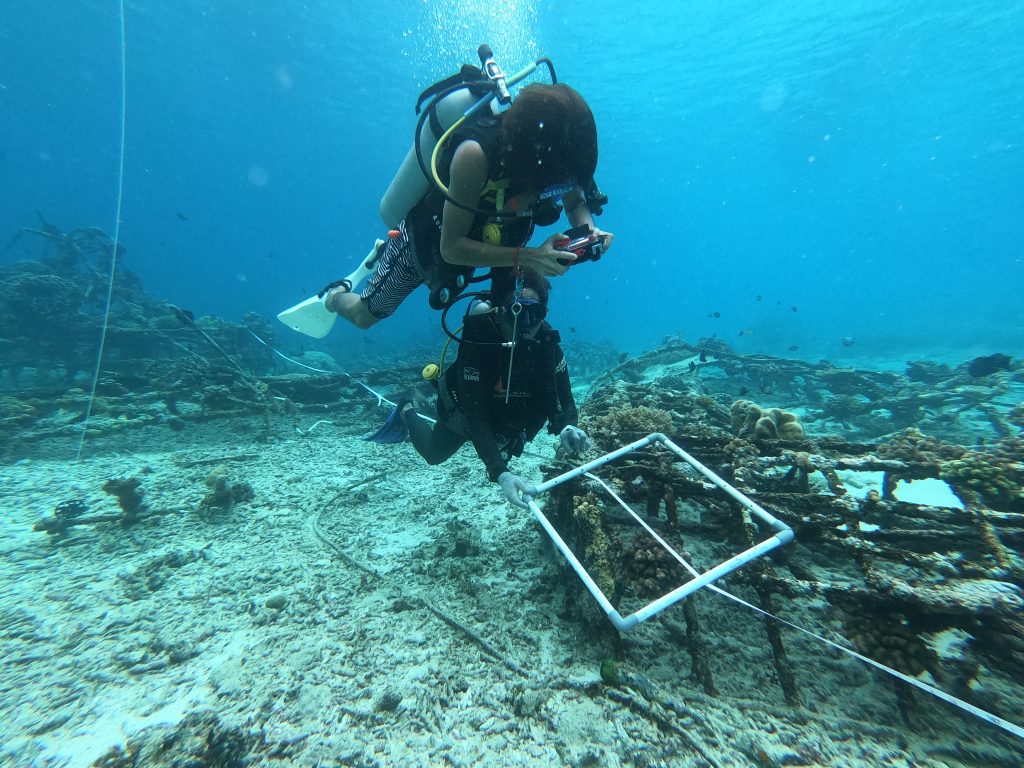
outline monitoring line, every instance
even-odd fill
[[[97,353],[93,379],[75,459],[80,460],[88,430],[89,421],[96,394],[108,327],[117,260],[123,201],[125,166],[126,122],[126,56],[125,33],[125,11],[124,0],[118,0],[118,12],[120,44],[120,140],[118,182],[116,200],[115,223],[103,324]]]

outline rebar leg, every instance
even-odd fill
[[[765,616],[765,629],[772,651],[774,667],[787,704],[791,706],[800,706],[799,697],[797,692],[795,676],[788,661],[778,624],[773,620]],[[763,560],[759,560],[754,569],[754,582],[761,609],[770,614],[775,614],[771,592],[761,577],[772,567]],[[756,529],[748,512],[745,508],[742,512],[742,535],[748,548],[756,543],[754,536]]]
[[[778,623],[770,618],[764,617],[765,629],[772,651],[775,669],[787,704],[795,707],[800,705],[795,678],[784,647]],[[775,613],[771,593],[766,586],[758,586],[756,589],[761,609],[769,613]]]
[[[707,695],[717,695],[710,666],[708,662],[707,646],[702,635],[693,597],[692,596],[682,600],[684,618],[686,622],[688,644],[693,664],[693,673]]]

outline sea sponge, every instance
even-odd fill
[[[778,408],[764,409],[749,400],[738,400],[733,402],[729,412],[734,433],[741,437],[748,437],[752,436],[757,439],[803,440],[804,430],[796,415]]]
[[[246,482],[229,483],[226,473],[226,467],[218,466],[207,475],[204,482],[210,490],[201,504],[201,509],[205,511],[218,510],[229,510],[236,503],[242,503],[250,501],[254,498],[254,492],[251,485]]]
[[[114,478],[105,482],[102,488],[105,492],[115,497],[123,514],[122,523],[126,526],[134,523],[145,510],[141,481],[137,478]]]

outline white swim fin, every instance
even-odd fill
[[[277,318],[291,329],[317,339],[325,337],[329,333],[338,317],[338,315],[326,309],[323,298],[313,296],[278,314]]]
[[[329,333],[337,319],[338,315],[326,309],[323,298],[314,296],[278,314],[278,319],[292,329],[314,338],[323,338]],[[377,239],[367,255],[352,273],[342,280],[331,285],[344,285],[350,291],[368,277],[376,272],[384,240]]]

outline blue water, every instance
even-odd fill
[[[488,41],[508,72],[543,54],[554,59],[560,79],[581,90],[595,111],[600,137],[599,181],[612,200],[599,224],[617,235],[615,247],[601,263],[581,265],[557,281],[552,297],[554,322],[631,352],[651,348],[665,335],[681,332],[691,341],[716,333],[742,352],[760,351],[818,359],[952,357],[993,352],[1024,354],[1024,45],[1024,2],[661,2],[630,9],[611,1],[486,3],[407,0],[383,4],[134,1],[126,6],[126,171],[121,235],[126,267],[140,274],[149,293],[195,311],[237,319],[250,310],[272,315],[347,272],[381,231],[376,205],[412,138],[414,100],[421,89],[475,57],[477,44]],[[36,211],[64,229],[96,225],[113,233],[121,120],[118,4],[112,0],[65,3],[7,0],[0,9],[0,241],[37,222]],[[368,336],[377,343],[440,336],[422,290]],[[338,324],[331,341],[342,349],[364,333]],[[16,248],[3,261],[26,257]]]

